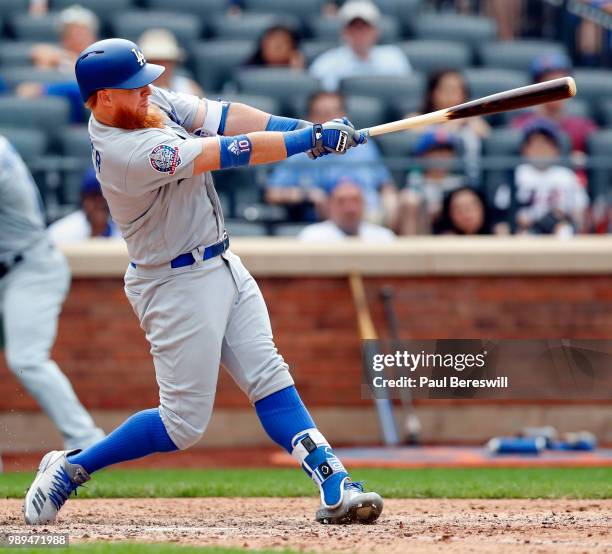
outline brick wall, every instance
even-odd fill
[[[391,284],[395,290],[402,336],[416,338],[612,338],[612,276],[540,277],[433,277],[371,278],[366,280],[367,294],[377,329],[383,337],[387,332],[382,305],[378,297],[381,286]],[[60,320],[59,335],[53,352],[54,358],[68,375],[85,405],[92,410],[128,410],[157,405],[157,388],[147,343],[123,292],[122,280],[117,278],[75,279]],[[359,379],[360,345],[354,309],[347,280],[343,278],[260,278],[259,282],[268,304],[278,348],[290,365],[304,400],[312,407],[343,407],[368,405],[360,397]],[[0,360],[0,411],[38,409],[35,404]],[[220,380],[216,407],[243,408],[249,404],[224,371]]]

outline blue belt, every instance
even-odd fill
[[[202,260],[205,261],[221,254],[229,248],[229,237],[228,237],[212,245],[206,247],[203,252]],[[191,252],[179,255],[170,262],[170,267],[174,269],[191,265],[195,263],[196,259]],[[130,262],[130,265],[135,268],[137,267],[135,263]]]

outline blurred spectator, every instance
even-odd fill
[[[498,38],[501,40],[512,40],[516,37],[520,30],[524,9],[524,0],[486,0],[485,9],[486,14],[494,18],[497,24],[498,32]]]
[[[33,16],[43,15],[47,13],[48,9],[48,4],[47,0],[30,0],[29,14]]]
[[[514,180],[517,207],[516,220],[518,230],[525,232],[567,235],[581,230],[589,199],[575,172],[558,164],[560,156],[560,141],[559,128],[545,119],[535,121],[525,129],[522,145],[522,155],[526,161],[516,168]]]
[[[299,49],[299,37],[297,32],[286,25],[276,24],[266,30],[260,38],[255,52],[245,65],[252,66],[279,67],[289,67],[295,69],[303,69],[305,64],[304,56]]]
[[[16,95],[26,98],[35,98],[48,95],[62,97],[68,100],[70,105],[71,123],[82,123],[85,118],[85,113],[77,84],[74,75],[74,66],[79,53],[97,39],[98,19],[94,13],[78,5],[74,5],[62,11],[60,16],[61,28],[61,46],[48,44],[38,44],[32,47],[32,56],[33,64],[40,68],[55,69],[66,74],[66,82],[52,83],[24,82],[18,85],[15,91]]]
[[[61,45],[47,44],[37,44],[32,47],[32,61],[35,66],[41,68],[52,68],[63,72],[72,77],[74,73],[74,67],[78,54],[88,46],[97,40],[99,24],[97,16],[91,11],[78,5],[74,5],[62,11],[60,16],[61,34]]]
[[[423,163],[422,169],[412,171],[408,176],[406,187],[400,194],[399,234],[405,235],[424,234],[429,234],[441,216],[444,194],[465,185],[466,178],[452,173],[452,166],[455,159],[458,145],[457,138],[442,127],[437,127],[421,135],[414,146],[413,155],[422,159]]]
[[[184,52],[179,46],[173,33],[165,29],[158,28],[148,30],[141,35],[138,42],[141,50],[148,62],[164,66],[165,70],[162,74],[154,83],[156,86],[177,92],[195,95],[201,97],[204,93],[200,86],[192,79],[184,75],[178,74],[176,70],[178,65],[184,61],[185,56]]]
[[[570,137],[573,151],[585,152],[587,136],[597,129],[595,122],[589,118],[565,114],[565,101],[561,100],[540,105],[531,110],[514,118],[511,123],[513,127],[524,128],[530,125],[536,120],[545,118],[557,124],[563,132]],[[570,75],[572,67],[570,59],[563,55],[555,54],[553,55],[543,55],[535,59],[532,64],[532,72],[533,82],[537,83]]]
[[[441,215],[435,226],[434,231],[437,234],[474,235],[491,234],[493,230],[492,223],[492,213],[487,207],[483,194],[478,190],[469,186],[464,186],[449,192],[445,195]]]
[[[392,231],[384,227],[364,221],[364,199],[361,186],[348,178],[343,178],[338,181],[329,193],[328,206],[329,220],[307,226],[301,232],[298,237],[300,240],[312,242],[332,242],[352,237],[359,238],[366,241],[387,242],[392,241],[395,237]]]
[[[316,221],[325,215],[326,191],[342,177],[347,177],[361,183],[366,206],[366,218],[392,226],[396,220],[397,200],[397,189],[374,141],[349,150],[345,155],[339,156],[330,155],[312,161],[304,154],[294,156],[277,165],[269,176],[265,196],[268,203],[286,206],[290,221]],[[346,116],[343,96],[335,92],[318,92],[309,99],[307,119],[312,122],[319,123]]]
[[[349,0],[339,11],[338,15],[343,25],[342,38],[346,44],[324,53],[314,60],[310,68],[312,75],[320,79],[324,88],[331,91],[338,90],[341,79],[353,76],[393,75],[405,75],[410,73],[412,69],[408,60],[402,50],[397,45],[376,45],[379,34],[378,26],[381,15],[375,4],[364,0]]]
[[[51,242],[57,245],[83,241],[93,237],[121,238],[121,234],[111,218],[107,203],[102,194],[101,188],[93,168],[89,168],[84,175],[81,186],[81,209],[74,212],[64,217],[50,225],[48,231]]]
[[[469,101],[470,95],[467,84],[461,72],[450,69],[445,69],[433,73],[429,76],[421,113],[425,114],[443,109]],[[473,117],[465,119],[451,121],[440,125],[431,127],[428,129],[443,127],[461,140],[466,173],[473,183],[479,181],[481,146],[482,139],[490,133],[490,128],[487,122],[481,117]]]

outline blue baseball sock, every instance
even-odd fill
[[[157,452],[170,452],[178,449],[169,436],[161,419],[158,407],[140,412],[133,415],[109,435],[94,445],[77,454],[68,457],[69,462],[81,465],[90,474],[98,470],[113,464],[142,457]]]
[[[290,452],[299,462],[306,473],[320,487],[322,502],[331,507],[338,505],[342,499],[344,484],[348,477],[348,473],[324,437],[316,428],[315,424],[300,398],[295,386],[290,386],[275,393],[255,403],[257,414],[265,430],[272,440]]]

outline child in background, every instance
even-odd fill
[[[465,184],[465,176],[452,174],[452,167],[457,154],[457,139],[442,128],[437,128],[423,134],[418,138],[413,150],[413,154],[423,160],[423,167],[413,171],[408,175],[406,186],[400,195],[399,235],[429,234],[441,215],[444,195],[449,192]]]
[[[559,129],[548,120],[537,120],[525,128],[521,151],[525,161],[515,169],[515,185],[517,206],[516,221],[518,231],[542,234],[556,234],[562,236],[571,235],[581,230],[586,210],[589,204],[588,196],[574,171],[559,164],[561,152]]]

